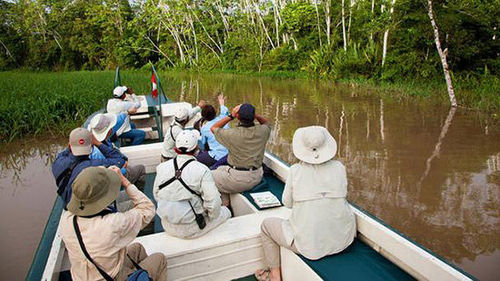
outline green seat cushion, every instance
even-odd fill
[[[387,259],[363,242],[355,238],[353,243],[346,249],[340,253],[328,256],[318,260],[310,260],[300,255],[303,261],[319,275],[323,280],[350,281],[362,281],[366,280],[375,281],[389,281],[415,280],[414,278]]]
[[[284,183],[280,181],[280,180],[273,176],[264,176],[261,182],[256,186],[250,190],[242,193],[249,201],[250,202],[259,210],[261,209],[254,201],[250,194],[252,193],[259,192],[269,191],[275,195],[280,201],[282,204],[282,196],[284,187]]]

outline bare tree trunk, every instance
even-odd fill
[[[326,28],[327,42],[329,46],[331,43],[331,19],[330,8],[331,2],[332,1],[329,0],[325,1],[325,14]]]
[[[318,6],[316,0],[313,0],[315,8],[317,21],[318,34],[319,44],[320,44],[320,48],[322,47],[321,34],[320,21],[319,17],[319,13]]]
[[[344,9],[345,0],[342,0],[342,20],[343,38],[343,43],[344,51],[348,50],[347,49],[346,37],[345,20],[345,7]]]
[[[385,60],[387,52],[388,38],[389,32],[389,28],[387,28],[384,33],[383,42],[382,67],[385,63]],[[396,0],[392,0],[390,11],[390,18],[392,18],[392,16],[394,9],[394,5]]]
[[[372,19],[374,16],[374,10],[375,4],[375,0],[372,0],[371,7]],[[373,34],[374,33],[370,32],[370,39],[373,40]]]
[[[351,40],[350,37],[351,28],[352,18],[352,12],[353,0],[350,0],[349,13],[349,19],[348,26],[347,39],[348,45]]]
[[[454,89],[452,83],[451,77],[449,73],[449,68],[447,62],[447,49],[442,50],[440,41],[439,36],[439,30],[434,18],[432,4],[432,0],[427,0],[428,6],[428,15],[430,19],[434,32],[435,42],[437,50],[441,59],[442,64],[445,78],[447,84],[447,88],[450,101],[452,107],[457,107],[457,102],[455,96]]]
[[[254,8],[255,6],[257,16],[261,23],[262,27],[262,28],[264,31],[266,36],[272,47],[272,49],[275,49],[275,47],[274,43],[270,37],[267,29],[264,22],[262,17],[261,14],[260,7],[259,9],[258,3],[254,3]]]

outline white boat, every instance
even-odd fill
[[[324,280],[474,280],[474,277],[448,263],[441,258],[392,229],[371,215],[351,204],[357,223],[357,238],[351,247],[339,254],[330,256],[317,261],[310,261],[284,248],[281,248],[282,277],[284,281]],[[135,238],[145,247],[148,254],[159,252],[166,254],[168,263],[166,280],[232,280],[250,276],[258,269],[264,267],[263,255],[259,233],[262,220],[268,217],[288,218],[291,210],[283,207],[260,210],[252,202],[248,194],[231,194],[231,200],[234,216],[222,225],[199,238],[189,240],[172,237],[163,232],[158,217],[155,217],[155,232]],[[70,280],[69,270],[71,265],[59,231],[59,219],[62,208],[61,201],[57,200],[48,223],[37,254],[27,279],[49,281]],[[157,142],[135,146],[123,147],[119,150],[129,158],[130,163],[145,165],[147,174],[145,192],[151,199],[155,168],[160,162],[161,143]],[[289,170],[289,166],[270,153],[266,152],[264,162],[274,173],[265,177],[267,184],[278,197]],[[151,138],[157,138],[158,130],[151,129],[153,123],[152,118],[158,119],[158,113],[152,114],[143,108],[141,117],[134,117],[136,121],[143,120],[142,126]],[[168,103],[162,106],[161,117],[164,132],[169,125],[176,107],[192,106],[186,103]]]

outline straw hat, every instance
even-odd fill
[[[89,129],[98,141],[102,141],[106,139],[109,130],[113,128],[117,122],[117,118],[115,114],[107,113],[105,114],[98,114],[92,118],[89,125]]]
[[[78,216],[88,216],[96,214],[103,210],[113,202],[118,196],[120,191],[121,181],[117,174],[112,170],[101,167],[89,167],[85,169],[77,176],[72,185],[72,194],[71,199],[67,206],[68,210]]]
[[[312,164],[321,164],[333,158],[336,154],[337,146],[335,139],[331,135],[326,128],[319,126],[311,126],[309,127],[300,128],[296,130],[293,139],[293,154],[300,160]]]
[[[175,144],[178,149],[185,148],[185,152],[190,152],[194,150],[197,146],[198,145],[198,141],[200,138],[200,134],[198,130],[182,130],[177,136]]]

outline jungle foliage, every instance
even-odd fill
[[[151,61],[161,68],[177,68],[209,71],[264,72],[292,71],[337,80],[366,80],[384,82],[419,81],[443,81],[442,70],[424,0],[306,0],[105,0],[22,0],[10,1],[0,0],[0,70],[19,68],[34,70],[102,70],[116,67],[141,68]],[[500,0],[434,0],[434,11],[442,42],[454,79],[481,81],[485,77],[496,82],[500,71],[499,42]]]

